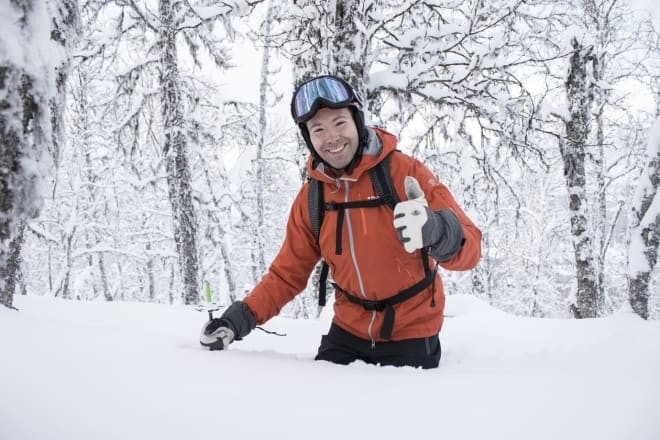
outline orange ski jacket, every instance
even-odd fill
[[[370,208],[346,209],[343,226],[341,255],[335,255],[337,211],[326,211],[317,243],[311,228],[308,200],[309,185],[303,185],[292,205],[282,246],[266,274],[244,301],[255,316],[259,326],[280,312],[281,308],[305,288],[312,270],[321,257],[328,263],[333,280],[343,289],[355,296],[371,300],[384,300],[417,283],[425,276],[420,251],[406,252],[393,226],[393,210],[387,205]],[[390,171],[393,185],[400,199],[405,200],[404,180],[405,176],[413,176],[419,181],[432,212],[450,208],[456,215],[463,228],[465,241],[459,252],[451,259],[438,263],[443,268],[449,270],[468,270],[476,267],[481,255],[481,232],[457,204],[448,189],[419,161],[396,150],[397,140],[395,136],[381,129],[373,128],[370,132],[370,140],[358,164],[351,173],[336,177],[324,172],[322,164],[312,169],[312,158],[308,159],[307,169],[310,176],[323,182],[324,202],[339,202],[360,201],[377,197],[368,171],[391,152]],[[440,275],[435,278],[435,306],[431,306],[432,287],[395,306],[395,319],[391,341],[427,337],[437,334],[442,327],[445,298]],[[338,291],[335,295],[333,323],[358,337],[375,342],[381,341],[379,333],[384,317],[382,312],[365,310],[362,306],[349,301]],[[435,261],[430,261],[429,266],[435,266]]]

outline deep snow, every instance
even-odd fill
[[[372,366],[361,363],[339,366],[312,360],[320,337],[331,319],[326,313],[318,322],[275,318],[265,328],[288,334],[284,338],[256,331],[224,352],[201,351],[196,340],[206,316],[190,307],[136,303],[76,302],[46,298],[17,296],[14,301],[20,312],[0,308],[0,440],[60,439],[282,439],[565,439],[660,439],[660,322],[645,322],[627,310],[608,318],[589,320],[553,320],[516,317],[497,311],[470,296],[449,296],[442,338],[443,358],[437,370]]]

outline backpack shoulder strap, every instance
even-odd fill
[[[390,170],[390,164],[391,158],[395,151],[389,154],[373,168],[369,172],[372,183],[379,197],[383,199],[388,206],[393,209],[400,200],[397,194],[392,181]]]
[[[325,211],[324,207],[323,184],[318,180],[309,177],[308,182],[309,187],[308,196],[308,210],[310,218],[311,228],[315,239],[318,244],[320,229],[323,219]]]
[[[311,227],[315,240],[318,244],[321,226],[325,212],[323,189],[323,185],[321,181],[309,177],[307,182],[309,186],[308,197],[308,210],[310,218]],[[322,307],[326,305],[327,278],[329,271],[329,266],[323,259],[319,281],[319,289],[318,304]]]

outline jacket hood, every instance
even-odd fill
[[[333,182],[339,178],[352,180],[356,180],[363,174],[380,162],[390,153],[396,149],[397,143],[397,138],[392,134],[380,128],[374,127],[367,127],[368,138],[366,146],[363,151],[359,163],[355,166],[350,174],[344,173],[340,175],[335,175],[333,171],[327,170],[325,164],[321,162],[315,161],[312,155],[308,158],[306,170],[309,176],[317,180]]]

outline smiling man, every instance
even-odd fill
[[[328,108],[321,108],[306,124],[310,139],[313,146],[319,157],[333,168],[337,170],[343,169],[349,165],[353,159],[358,148],[359,141],[357,129],[352,116],[351,111],[347,108],[334,109]]]
[[[350,85],[338,77],[325,74],[303,83],[294,92],[291,104],[292,115],[311,154],[307,166],[310,181],[301,188],[292,206],[283,243],[268,272],[247,297],[232,304],[221,317],[205,323],[200,339],[201,345],[212,350],[225,349],[232,342],[248,335],[253,328],[278,314],[283,306],[303,290],[315,265],[322,258],[331,271],[335,291],[334,316],[328,334],[322,337],[316,359],[345,365],[357,360],[373,364],[433,368],[438,366],[441,355],[439,335],[442,326],[445,300],[442,282],[437,272],[438,265],[448,270],[469,270],[478,263],[481,253],[481,232],[460,208],[447,188],[419,161],[397,150],[397,138],[384,130],[365,125],[361,99]]]

